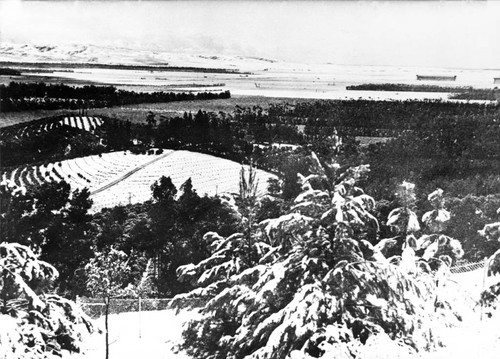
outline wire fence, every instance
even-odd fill
[[[129,299],[117,298],[110,298],[109,307],[109,314],[117,314],[127,312],[131,312],[152,311],[169,309],[172,298],[133,298]],[[103,316],[105,313],[105,305],[104,298],[97,298],[77,297],[76,303],[84,312],[92,318],[97,318]],[[450,268],[451,274],[462,274],[469,273],[486,268],[487,259],[484,260],[475,262],[464,261],[460,261]],[[198,306],[197,300],[193,300],[193,306]]]
[[[475,262],[463,261],[458,262],[453,266],[452,266],[450,270],[452,274],[461,274],[485,268],[486,262],[487,264],[487,259],[484,260]]]
[[[117,314],[127,312],[131,312],[152,311],[169,309],[172,298],[133,298],[129,299],[117,298],[110,298],[109,303],[109,314]],[[76,302],[79,307],[89,316],[94,319],[103,316],[105,313],[105,306],[104,298],[97,298],[77,297]],[[193,306],[197,305],[198,300],[193,300]]]

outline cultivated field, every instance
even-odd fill
[[[224,193],[237,193],[239,189],[239,178],[241,165],[232,161],[205,154],[187,151],[171,151],[136,171],[127,173],[129,175],[118,183],[102,191],[94,191],[91,196],[95,203],[93,208],[97,210],[104,207],[110,207],[122,204],[143,202],[151,199],[151,185],[162,176],[171,177],[173,183],[178,189],[190,177],[194,188],[201,197],[206,194],[211,196]],[[258,193],[262,194],[266,191],[268,179],[275,176],[259,169],[256,174],[259,181]]]
[[[0,133],[0,140],[11,138],[19,138],[28,137],[33,134],[51,131],[62,126],[67,126],[87,131],[92,132],[103,124],[103,120],[99,117],[75,116],[69,116],[62,118],[50,118],[34,121],[26,125],[10,126],[4,129]],[[16,123],[18,124],[26,121],[21,121]],[[10,124],[14,125],[15,123]]]
[[[99,210],[105,207],[143,202],[151,199],[151,185],[162,176],[170,176],[177,189],[190,177],[195,189],[199,195],[214,195],[224,193],[236,193],[239,189],[239,174],[242,166],[235,162],[209,155],[189,151],[155,150],[153,155],[139,154],[133,154],[128,151],[111,152],[100,155],[86,156],[45,165],[20,167],[1,174],[1,183],[13,185],[21,188],[45,182],[60,181],[64,180],[70,184],[73,189],[89,188],[94,205],[92,210]],[[274,176],[264,171],[258,170],[257,176],[259,180],[259,193],[265,193],[267,186],[267,180]]]
[[[90,132],[94,130],[98,127],[102,125],[103,122],[101,118],[97,117],[80,117],[66,117],[60,121],[60,124],[72,127],[81,129]]]
[[[34,110],[28,111],[10,112],[6,112],[0,113],[0,128],[6,127],[43,118],[54,117],[54,116],[63,115],[68,113],[68,109],[60,109],[56,110]]]

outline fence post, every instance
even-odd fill
[[[106,344],[105,351],[105,359],[109,359],[109,329],[108,325],[109,305],[109,297],[107,294],[104,299],[105,299],[105,346]]]
[[[138,302],[138,306],[139,316],[138,314],[139,320],[139,338],[141,338],[141,298],[139,295]]]
[[[489,259],[490,258],[486,257],[484,259],[484,267],[483,280],[482,287],[480,292],[481,294],[484,292],[486,285],[486,280],[488,271],[489,263]],[[481,307],[481,311],[480,320],[481,322],[483,319],[483,303],[480,303]],[[481,301],[481,298],[480,299]]]

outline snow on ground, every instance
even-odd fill
[[[131,359],[141,358],[156,359],[192,359],[186,353],[175,350],[175,345],[180,343],[181,339],[183,323],[192,318],[196,317],[197,313],[184,311],[176,315],[173,310],[165,310],[139,313],[135,312],[109,315],[110,337],[110,358]],[[434,351],[420,353],[406,358],[408,359],[443,359],[447,358],[460,359],[480,358],[485,359],[498,359],[500,351],[500,333],[498,329],[498,323],[500,316],[500,309],[490,318],[485,315],[481,318],[480,311],[469,314],[459,326],[449,328],[440,334],[444,346]],[[80,354],[66,354],[62,359],[103,359],[105,352],[105,341],[104,334],[95,333],[86,337],[85,352]],[[102,329],[104,328],[104,318],[100,317],[96,322],[97,326]],[[387,359],[397,359],[390,353],[384,353],[383,357]]]
[[[183,323],[198,316],[197,311],[181,311],[178,315],[172,310],[159,311],[123,313],[110,315],[109,319],[110,335],[110,358],[129,359],[143,358],[154,359],[192,359],[184,352],[177,352],[174,347],[181,341]],[[443,346],[432,352],[422,352],[414,355],[402,357],[398,354],[385,351],[370,354],[370,358],[399,359],[469,359],[473,358],[488,359],[498,359],[500,351],[500,332],[498,328],[500,317],[500,308],[490,317],[479,309],[469,305],[463,312],[463,320],[458,326],[447,328],[444,332],[440,331],[440,336]],[[483,270],[478,270],[473,272],[452,276],[451,280],[463,288],[463,295],[469,297],[468,304],[473,303],[482,287],[483,279]],[[105,352],[105,341],[104,334],[95,333],[85,338],[85,353],[79,354],[66,354],[62,359],[103,359]],[[104,318],[100,317],[96,322],[98,328],[104,329]]]
[[[190,357],[185,353],[176,351],[174,346],[180,342],[183,323],[197,315],[197,311],[182,311],[177,316],[174,310],[163,310],[163,311],[135,312],[109,315],[109,340],[110,344],[109,357],[113,359],[186,359]],[[85,337],[84,352],[80,354],[65,354],[63,359],[101,359],[105,357],[104,317],[100,317],[96,322],[97,327],[102,330],[101,334],[96,332]]]
[[[498,359],[500,356],[500,333],[499,329],[500,315],[500,310],[497,310],[493,317],[489,318],[485,316],[481,319],[480,313],[476,313],[476,316],[465,321],[460,326],[449,328],[443,335],[443,342],[446,346],[435,351],[422,354],[421,359],[469,359],[473,358],[482,359]]]

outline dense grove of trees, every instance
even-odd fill
[[[21,74],[21,72],[15,69],[7,68],[0,68],[0,75],[11,76],[20,76]]]
[[[492,89],[473,89],[455,94],[449,97],[453,99],[468,100],[475,100],[496,101],[500,101],[500,90],[496,87]]]
[[[300,103],[295,106],[279,105],[271,106],[268,111],[270,119],[282,123],[289,122],[298,126],[303,124],[306,141],[314,144],[316,140],[315,135],[319,138],[338,133],[340,137],[351,136],[389,136],[394,138],[389,143],[373,145],[358,151],[358,156],[348,158],[348,162],[361,163],[369,163],[372,167],[372,184],[380,193],[380,198],[390,194],[382,188],[392,188],[390,181],[399,181],[409,178],[420,186],[447,186],[457,195],[490,193],[498,189],[498,177],[500,153],[500,105],[468,104],[460,104],[435,101],[390,101],[386,102],[372,101],[316,101],[318,102]],[[357,151],[349,151],[351,155]],[[472,187],[466,189],[469,183]]]
[[[221,112],[217,113],[200,111],[195,114],[184,113],[183,117],[168,118],[161,116],[157,122],[155,115],[151,113],[148,117],[149,126],[149,130],[141,132],[142,136],[142,142],[160,147],[179,149],[189,149],[247,163],[251,160],[261,168],[271,171],[281,171],[279,161],[274,160],[276,153],[290,153],[289,149],[282,150],[273,146],[281,143],[294,145],[305,146],[324,156],[334,155],[337,147],[333,147],[337,133],[335,129],[318,134],[303,133],[298,126],[283,119],[272,118],[266,111],[259,107],[245,109],[237,108],[235,112],[231,114]],[[355,151],[353,138],[344,139],[343,150]],[[266,144],[271,146],[262,148],[254,145],[257,144]]]
[[[479,195],[498,193],[500,183],[498,177],[500,158],[500,109],[499,105],[461,104],[432,101],[425,102],[408,101],[379,102],[375,101],[318,101],[294,105],[272,105],[266,111],[260,108],[246,109],[237,109],[229,120],[230,128],[234,128],[232,137],[261,142],[281,142],[305,146],[324,157],[335,155],[331,145],[335,136],[343,137],[343,158],[340,164],[368,163],[372,166],[370,191],[381,198],[388,195],[394,184],[405,179],[410,179],[427,192],[438,186],[455,195],[462,196],[469,193]],[[380,144],[361,149],[355,146],[354,136],[390,136],[394,139],[385,144]],[[265,168],[280,171],[270,162],[281,163],[272,159],[277,156],[267,152],[261,154],[259,149],[253,149],[254,162]]]
[[[436,92],[451,93],[449,99],[470,100],[497,101],[500,99],[500,90],[496,87],[492,89],[481,89],[470,87],[453,87],[449,86],[427,85],[399,84],[385,83],[387,84],[366,84],[347,86],[346,89],[351,90],[378,91],[414,92]]]
[[[217,68],[210,67],[206,68],[202,67],[178,66],[158,65],[146,65],[106,64],[90,62],[80,63],[71,62],[71,63],[64,62],[60,63],[48,62],[11,62],[1,61],[0,66],[14,66],[18,67],[23,66],[19,71],[26,72],[54,72],[55,66],[60,71],[67,72],[71,72],[75,69],[89,68],[94,69],[137,70],[135,71],[165,72],[185,72],[233,74],[250,74],[247,72],[242,72],[237,69]]]
[[[4,186],[0,186],[0,201],[1,209],[0,234],[3,242],[14,242],[31,247],[44,260],[54,265],[60,273],[56,284],[59,291],[71,296],[88,294],[85,289],[85,265],[96,253],[107,253],[112,250],[122,251],[129,257],[130,273],[123,283],[123,287],[140,279],[149,259],[153,261],[154,266],[156,293],[164,298],[191,288],[176,281],[175,270],[179,265],[202,260],[206,255],[206,244],[202,240],[203,234],[208,231],[218,230],[222,233],[229,233],[237,229],[239,225],[231,210],[220,198],[200,197],[193,188],[190,179],[180,187],[180,195],[176,197],[177,190],[169,178],[162,177],[151,187],[154,201],[132,206],[111,208],[94,215],[87,214],[91,204],[88,190],[71,192],[69,185],[65,182],[45,184],[39,187],[30,187],[23,193]]]
[[[307,125],[315,127],[342,127],[359,129],[361,131],[356,135],[364,135],[362,131],[372,129],[393,130],[399,133],[407,131],[416,131],[429,134],[439,127],[445,129],[458,122],[468,124],[492,123],[499,117],[500,105],[496,104],[471,104],[436,101],[377,101],[361,100],[339,101],[324,100],[320,101],[299,103],[294,107],[275,105],[269,107],[269,117],[275,121],[286,121],[290,119],[296,125]]]
[[[97,250],[107,252],[112,248],[122,251],[128,255],[132,264],[141,270],[136,271],[136,279],[142,272],[148,259],[152,260],[156,289],[156,293],[164,298],[184,291],[190,287],[185,284],[179,283],[176,279],[175,271],[178,266],[192,261],[198,262],[206,257],[207,244],[202,241],[202,237],[205,232],[218,228],[226,234],[238,227],[238,222],[228,207],[224,205],[220,198],[202,197],[198,196],[192,187],[190,179],[181,186],[179,196],[169,177],[161,177],[152,187],[153,202],[140,205],[114,208],[95,215],[93,221],[95,225],[91,235],[94,239]]]
[[[386,83],[384,84],[369,84],[353,85],[345,87],[348,90],[379,91],[411,92],[439,92],[459,93],[468,92],[474,89],[471,87],[456,87],[446,86],[432,85],[428,85],[402,84]]]
[[[122,90],[118,90],[113,86],[101,86],[87,85],[79,87],[60,84],[30,83],[24,83],[12,82],[7,85],[0,85],[0,111],[4,112],[45,109],[43,110],[64,109],[100,108],[121,105],[143,103],[149,103],[183,101],[217,99],[223,99],[231,97],[229,91],[218,93],[205,92],[193,93],[157,92],[147,93]]]

